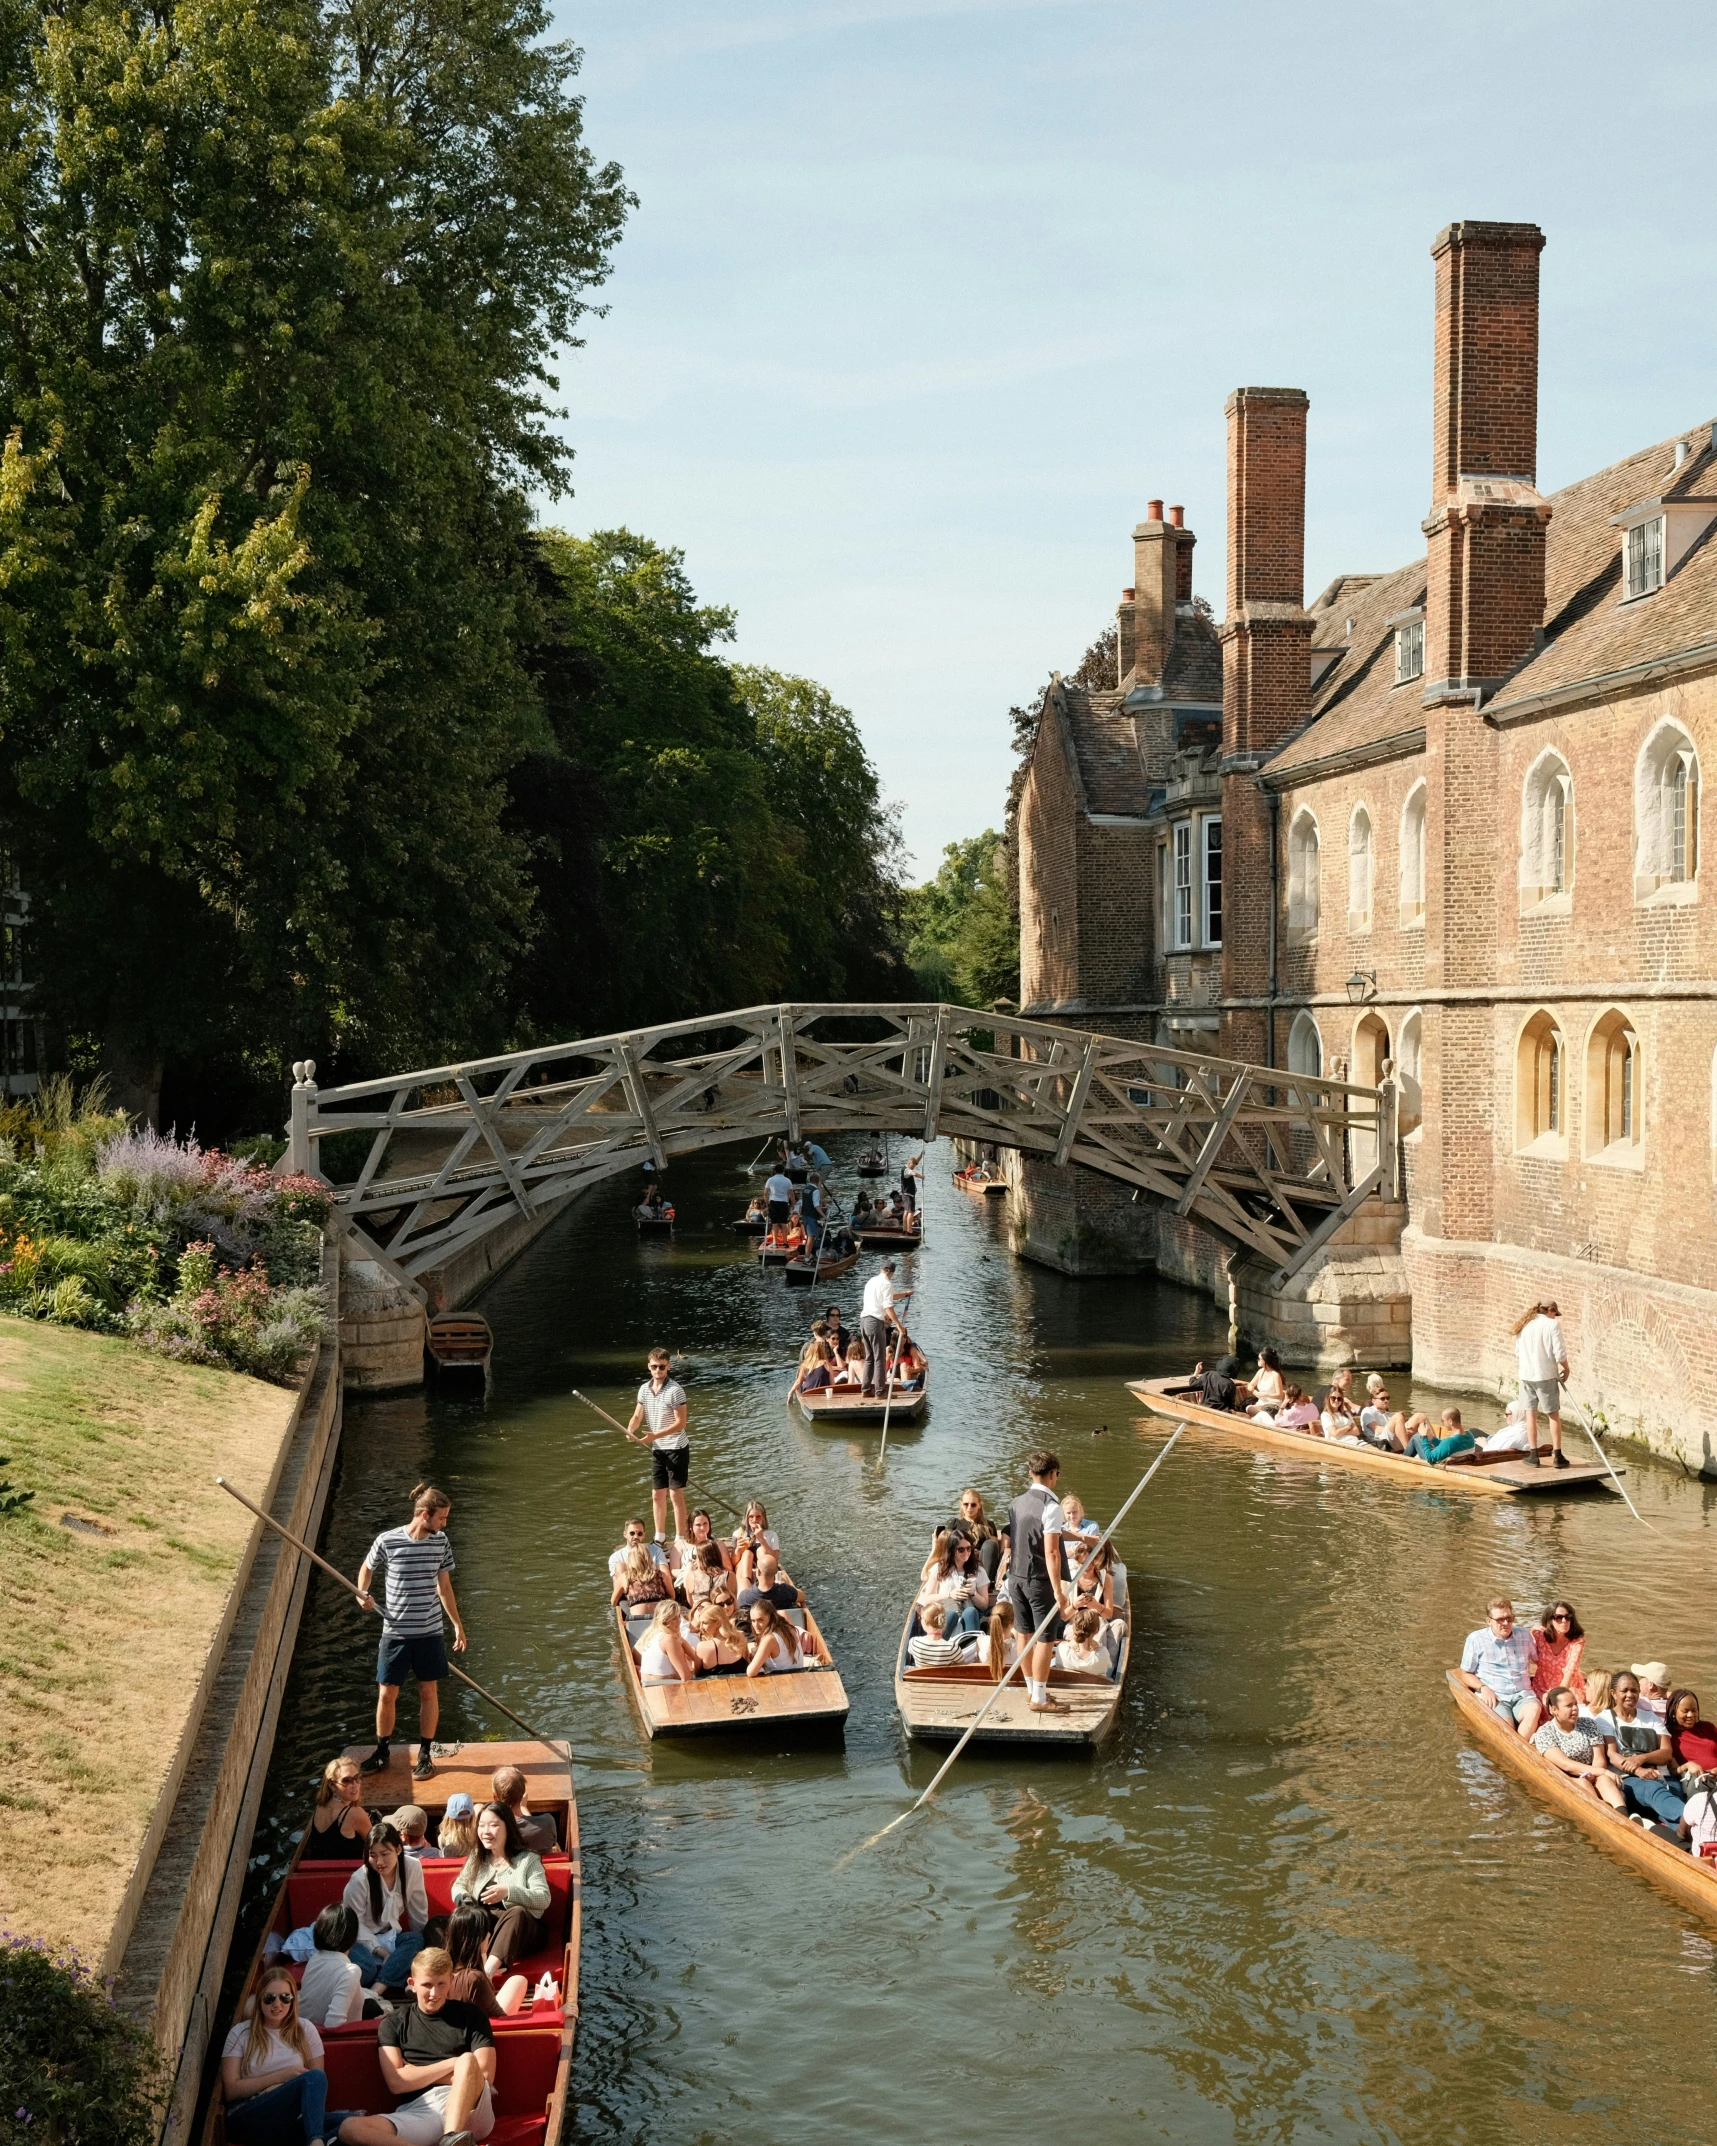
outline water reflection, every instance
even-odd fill
[[[488,1407],[424,1394],[350,1407],[326,1549],[348,1571],[421,1474],[447,1482],[474,1676],[576,1747],[588,1869],[584,2010],[577,2075],[580,2141],[744,2143],[787,2132],[835,2146],[1070,2132],[1194,2141],[1548,2138],[1576,2125],[1611,2136],[1642,2116],[1658,2139],[1700,2138],[1713,1949],[1693,1920],[1530,1800],[1467,1745],[1441,1687],[1442,1668],[1499,1585],[1533,1608],[1560,1591],[1576,1600],[1599,1662],[1665,1656],[1680,1677],[1711,1679],[1706,1607],[1714,1492],[1668,1468],[1636,1466],[1628,1482],[1653,1536],[1610,1497],[1535,1507],[1422,1491],[1189,1432],[1126,1527],[1136,1614],[1133,1675],[1112,1739],[1094,1757],[973,1753],[930,1808],[836,1875],[845,1853],[898,1813],[946,1755],[907,1747],[892,1708],[892,1652],[929,1532],[967,1482],[1005,1506],[1033,1443],[1052,1442],[1093,1515],[1115,1511],[1162,1442],[1164,1428],[1135,1414],[1120,1381],[1184,1368],[1223,1337],[1209,1300],[1148,1281],[1071,1282],[1008,1257],[1005,1212],[951,1190],[947,1149],[932,1152],[913,1323],[935,1362],[930,1420],[892,1429],[883,1470],[871,1436],[798,1423],[782,1404],[796,1347],[814,1310],[718,1226],[744,1204],[736,1157],[675,1166],[680,1235],[639,1246],[618,1184],[586,1202],[491,1291],[497,1370]],[[844,1748],[779,1752],[738,1743],[645,1746],[631,1716],[608,1624],[604,1559],[628,1513],[648,1511],[641,1456],[568,1396],[575,1384],[623,1420],[655,1339],[679,1350],[692,1402],[693,1476],[734,1504],[759,1491],[823,1623],[853,1703]],[[288,1696],[257,1863],[279,1862],[323,1758],[368,1726],[374,1631],[316,1581]],[[462,1690],[447,1703],[449,1735],[496,1728]],[[826,1293],[853,1312],[868,1261]]]

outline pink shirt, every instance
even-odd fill
[[[1276,1418],[1277,1427],[1294,1429],[1316,1427],[1320,1424],[1320,1413],[1315,1403],[1309,1399],[1303,1399],[1281,1411]]]

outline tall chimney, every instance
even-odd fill
[[[1449,224],[1432,243],[1436,274],[1433,488],[1430,513],[1423,526],[1428,539],[1424,699],[1432,703],[1454,699],[1481,701],[1533,650],[1544,612],[1546,528],[1551,512],[1536,486],[1537,373],[1539,329],[1539,256],[1546,241],[1537,225],[1465,221]]]
[[[1135,527],[1133,538],[1135,560],[1131,681],[1134,686],[1155,686],[1161,683],[1174,637],[1179,554],[1185,534],[1163,518],[1162,502],[1154,499],[1147,504],[1147,519]]]

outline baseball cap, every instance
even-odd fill
[[[449,1797],[446,1807],[446,1816],[454,1820],[470,1817],[475,1809],[472,1797],[467,1792],[455,1792]]]

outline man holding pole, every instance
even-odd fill
[[[1027,1456],[1031,1485],[1010,1507],[1010,1589],[1021,1642],[1044,1626],[1023,1667],[1030,1711],[1038,1713],[1069,1712],[1067,1705],[1049,1696],[1048,1682],[1054,1646],[1061,1636],[1063,1619],[1070,1614],[1062,1552],[1062,1537],[1067,1525],[1055,1488],[1061,1470],[1058,1455],[1046,1449],[1035,1449]]]
[[[886,1380],[886,1363],[890,1328],[904,1340],[904,1329],[896,1312],[893,1279],[897,1264],[892,1258],[884,1261],[879,1271],[866,1282],[863,1293],[860,1326],[864,1355],[863,1393],[873,1398],[881,1392]]]
[[[626,1430],[629,1437],[652,1448],[652,1493],[655,1540],[663,1541],[670,1494],[678,1539],[689,1539],[686,1491],[689,1472],[688,1400],[683,1388],[671,1376],[669,1351],[660,1344],[649,1352],[647,1381],[638,1389],[637,1403]]]
[[[465,1651],[467,1640],[449,1576],[455,1562],[446,1531],[452,1508],[446,1493],[427,1483],[415,1487],[413,1517],[407,1525],[378,1534],[358,1575],[357,1597],[364,1610],[377,1607],[370,1592],[377,1569],[385,1571],[384,1619],[377,1666],[376,1749],[360,1766],[364,1774],[384,1772],[391,1762],[390,1742],[401,1684],[408,1668],[418,1681],[420,1735],[418,1759],[412,1777],[425,1780],[433,1774],[432,1745],[439,1714],[438,1684],[449,1668],[443,1634],[443,1609],[453,1622],[455,1651]]]

